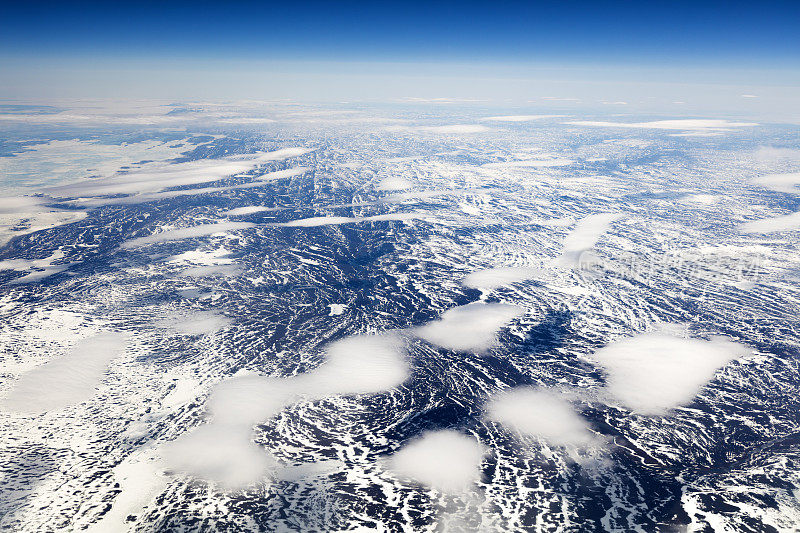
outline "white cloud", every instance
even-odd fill
[[[800,211],[792,214],[778,217],[757,220],[741,224],[738,227],[739,231],[746,233],[772,233],[777,232],[792,231],[800,228]]]
[[[443,313],[439,319],[413,330],[414,334],[427,341],[450,350],[483,352],[495,345],[497,332],[508,323],[525,312],[522,308],[512,305],[497,303],[486,303],[476,302],[470,304],[449,309]]]
[[[707,382],[713,378],[716,371],[727,363],[748,353],[748,348],[720,337],[710,341],[683,338],[661,333],[645,333],[614,342],[595,352],[592,358],[606,369],[606,387],[608,392],[626,407],[646,415],[660,415],[675,407],[689,403]]]
[[[553,159],[537,159],[514,161],[504,162],[488,163],[481,166],[487,168],[537,168],[556,167],[572,165],[576,162],[573,160],[562,158],[557,158]]]
[[[215,481],[227,489],[235,489],[252,485],[265,477],[276,465],[275,460],[262,448],[254,443],[251,438],[252,431],[251,427],[220,424],[205,424],[191,431],[180,438],[165,445],[161,449],[162,458],[170,471],[179,472],[203,479]]]
[[[179,334],[188,335],[199,335],[213,333],[233,323],[231,319],[223,315],[210,311],[198,311],[190,314],[186,313],[179,313],[155,322],[157,327],[167,328]]]
[[[274,226],[293,227],[315,227],[327,225],[337,225],[354,223],[364,220],[356,217],[329,216],[331,217],[323,216],[321,217],[312,217],[303,219],[299,219],[284,223],[275,223]]]
[[[250,485],[262,479],[274,465],[274,461],[261,449],[250,441],[253,425],[266,421],[288,406],[302,399],[319,400],[333,395],[370,394],[389,390],[402,384],[410,374],[401,340],[391,335],[359,335],[334,342],[328,346],[325,362],[312,371],[287,378],[277,378],[254,375],[241,375],[222,382],[213,389],[207,404],[211,422],[184,435],[165,448],[164,458],[170,468],[233,488]]]
[[[759,123],[743,122],[734,122],[726,120],[712,119],[679,119],[675,120],[664,120],[644,122],[627,123],[600,121],[571,121],[565,123],[572,125],[617,128],[654,129],[667,130],[713,130],[724,131],[732,128],[757,126]]]
[[[310,378],[306,378],[306,390],[313,394],[370,394],[392,389],[404,382],[408,375],[408,366],[403,355],[400,342],[397,338],[389,335],[374,336],[362,335],[344,339],[331,344],[327,349],[327,360]]]
[[[43,200],[43,199],[26,196],[18,196],[16,197],[0,197],[0,215],[9,214],[26,214],[41,209]]]
[[[433,133],[446,134],[466,134],[481,133],[491,131],[491,129],[483,125],[471,124],[457,124],[453,125],[419,127],[419,130]]]
[[[753,184],[765,187],[779,192],[790,193],[800,193],[800,189],[798,189],[798,185],[800,185],[800,172],[793,173],[772,174],[761,176],[752,180]]]
[[[563,246],[565,252],[581,252],[589,249],[594,246],[601,236],[610,229],[612,223],[620,218],[620,214],[608,213],[602,213],[587,216],[579,220],[576,226],[564,239]]]
[[[754,153],[755,158],[759,163],[774,164],[793,164],[800,163],[800,149],[796,148],[790,148],[770,146],[760,146]]]
[[[561,255],[557,262],[560,266],[570,268],[575,266],[579,260],[582,253],[592,248],[598,241],[602,235],[610,229],[612,223],[620,218],[621,215],[612,213],[602,213],[598,214],[590,215],[579,220],[573,230],[568,233],[563,242],[563,250]]]
[[[243,272],[243,268],[239,265],[227,264],[220,264],[216,265],[206,265],[190,266],[183,270],[180,274],[183,277],[213,277],[217,276],[228,277],[238,276]]]
[[[5,408],[14,412],[34,414],[70,406],[91,398],[102,379],[110,362],[124,353],[127,339],[126,335],[118,333],[106,333],[79,340],[67,355],[52,360],[26,373],[14,383],[10,392],[3,402]]]
[[[43,186],[60,184],[94,175],[107,175],[117,171],[123,166],[130,167],[141,166],[141,160],[162,161],[180,156],[180,154],[194,147],[181,141],[166,142],[153,140],[113,144],[104,144],[99,141],[74,140],[58,140],[26,146],[24,151],[11,157],[0,157],[0,173],[3,177],[4,189],[16,188],[25,193]]]
[[[233,117],[229,118],[221,118],[216,120],[217,123],[225,124],[246,125],[257,125],[275,123],[276,120],[264,117]]]
[[[23,196],[18,197],[0,197],[0,247],[15,237],[70,223],[78,222],[87,216],[86,212],[54,209],[42,205],[44,199]]]
[[[345,304],[339,304],[333,303],[335,304],[329,304],[330,311],[328,316],[337,316],[342,315],[349,305]]]
[[[281,179],[303,175],[308,169],[304,167],[298,167],[267,173],[259,176],[253,181],[247,183],[227,186],[198,188],[173,191],[149,193],[139,193],[128,196],[117,198],[81,199],[72,202],[75,206],[88,207],[95,207],[107,205],[123,205],[136,204],[184,196],[204,194],[210,194],[235,190],[247,189],[267,186],[270,182]]]
[[[381,181],[376,188],[377,190],[384,191],[392,191],[408,189],[414,186],[412,182],[402,177],[389,177],[382,180]]]
[[[137,238],[126,241],[121,244],[122,248],[129,249],[152,244],[184,239],[204,237],[254,227],[255,224],[244,222],[220,222],[211,224],[203,224],[195,226],[175,229],[163,231],[152,235]]]
[[[286,169],[270,172],[256,177],[257,180],[262,181],[272,181],[299,176],[304,174],[310,170],[308,167],[295,167],[293,168]]]
[[[542,439],[554,446],[562,446],[573,449],[584,448],[599,445],[602,441],[597,435],[590,431],[587,421],[576,412],[571,403],[556,392],[530,387],[518,387],[501,393],[491,398],[486,408],[488,418],[522,434]]]
[[[392,221],[409,221],[428,217],[429,215],[425,213],[394,213],[388,214],[363,217],[314,217],[303,219],[299,219],[284,223],[275,223],[274,226],[291,227],[315,227],[329,225],[336,225],[367,222]]]
[[[260,212],[264,212],[280,210],[282,208],[273,208],[262,206],[245,206],[243,207],[235,208],[227,211],[222,214],[225,216],[240,216],[252,214]]]
[[[545,119],[566,117],[566,115],[509,115],[505,116],[495,116],[485,117],[480,120],[484,121],[514,122],[525,122]]]
[[[234,260],[229,257],[229,251],[223,247],[211,250],[192,250],[172,257],[168,259],[169,263],[177,264],[187,266],[179,275],[183,277],[233,276],[241,274],[243,270],[242,266],[234,264]]]
[[[414,191],[390,194],[380,199],[379,201],[385,203],[398,203],[409,200],[416,199],[424,199],[433,198],[441,196],[469,193],[471,191],[463,189],[441,189],[437,190],[432,190]],[[483,191],[474,191],[477,192],[485,192]]]
[[[50,196],[64,198],[96,197],[123,194],[135,194],[152,193],[167,188],[212,182],[223,178],[255,169],[258,165],[271,161],[280,160],[305,154],[311,150],[304,148],[286,148],[271,152],[239,155],[218,159],[206,159],[180,163],[156,163],[145,165],[140,169],[123,174],[83,181],[68,185],[53,187],[43,190]]]
[[[481,478],[481,464],[487,452],[486,448],[474,438],[451,430],[427,431],[420,438],[409,443],[387,459],[384,463],[387,468],[399,477],[414,481],[443,492],[456,493],[467,491]]]
[[[478,271],[468,274],[462,281],[462,285],[466,287],[483,289],[488,290],[493,290],[499,287],[534,278],[542,273],[542,268],[526,267],[497,267]]]
[[[55,252],[50,256],[42,259],[36,259],[32,260],[20,259],[0,260],[0,271],[5,270],[11,270],[22,271],[33,270],[29,274],[15,279],[10,283],[14,284],[27,283],[41,280],[54,274],[65,270],[70,267],[73,263],[59,264],[53,264],[57,261],[64,258],[63,252],[59,250]]]
[[[701,137],[715,137],[724,135],[724,132],[720,130],[699,130],[697,131],[693,131],[682,133],[673,133],[668,135],[672,137],[684,137],[688,138]]]

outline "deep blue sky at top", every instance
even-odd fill
[[[47,2],[19,1],[4,3],[0,12],[0,55],[12,58],[162,59],[166,58],[370,61],[471,61],[675,64],[687,62],[729,67],[739,65],[797,68],[800,62],[800,1],[660,1],[610,2],[594,1],[506,2],[500,1],[424,2],[314,2],[225,2]]]

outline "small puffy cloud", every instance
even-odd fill
[[[498,331],[512,320],[522,315],[525,311],[517,306],[507,304],[474,302],[470,304],[450,309],[444,312],[439,319],[413,330],[414,334],[429,342],[450,350],[484,352],[495,344]]]
[[[798,185],[800,185],[800,172],[796,172],[792,173],[770,174],[758,177],[752,180],[753,184],[768,188],[778,192],[791,193],[800,193],[800,189],[798,189]]]
[[[778,217],[757,220],[741,224],[738,227],[739,231],[746,233],[770,233],[792,231],[800,228],[800,212]]]
[[[612,223],[622,216],[614,213],[601,213],[599,214],[590,215],[579,220],[573,230],[568,233],[563,242],[563,250],[561,256],[556,263],[563,267],[574,267],[579,260],[582,253],[591,249],[599,241],[600,237],[610,229]]]
[[[6,409],[19,413],[36,414],[77,404],[90,399],[112,360],[124,354],[128,336],[121,333],[105,333],[79,340],[67,355],[52,360],[26,373],[14,383],[9,394],[2,402]]]
[[[755,158],[759,163],[774,164],[795,164],[800,163],[800,149],[796,148],[792,148],[769,146],[760,146],[754,153]]]
[[[237,489],[252,485],[265,478],[276,465],[274,459],[262,448],[252,441],[252,428],[243,426],[232,426],[217,424],[208,424],[199,427],[163,446],[160,451],[164,461],[170,471],[182,473],[218,483],[227,489]]]
[[[385,461],[386,468],[398,476],[446,493],[459,493],[467,491],[481,478],[481,464],[487,452],[486,448],[474,438],[451,430],[428,431],[419,438],[407,444]]]
[[[602,213],[587,216],[579,220],[574,229],[565,238],[563,244],[563,248],[565,252],[581,252],[592,248],[603,234],[609,230],[612,223],[620,218],[620,214],[608,213]]]
[[[409,368],[404,356],[400,340],[390,335],[359,335],[340,340],[329,345],[325,363],[304,380],[304,385],[310,394],[332,395],[337,394],[371,394],[395,388],[404,382],[409,374]]]
[[[714,377],[717,370],[729,362],[747,354],[749,350],[744,346],[725,339],[717,338],[709,341],[678,337],[662,333],[646,333],[613,342],[594,353],[592,358],[606,370],[606,389],[613,397],[631,410],[647,415],[661,415],[671,409],[691,402],[705,384]]]
[[[381,180],[376,189],[382,191],[392,191],[403,190],[411,188],[414,184],[410,181],[402,177],[396,176],[398,177],[389,177]]]
[[[486,408],[486,414],[489,419],[520,433],[529,436],[541,439],[554,446],[562,446],[573,450],[599,445],[601,441],[598,436],[589,430],[587,421],[576,412],[571,403],[556,392],[529,387],[518,387],[498,394],[491,399]]]

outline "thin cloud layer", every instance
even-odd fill
[[[535,159],[515,161],[490,163],[482,165],[483,168],[542,168],[568,166],[574,164],[574,160],[563,158],[555,158],[553,159]]]
[[[739,231],[746,233],[770,233],[792,231],[800,228],[800,212],[778,217],[757,220],[741,224],[738,227]]]
[[[522,434],[539,438],[554,446],[562,446],[572,450],[595,446],[601,443],[597,436],[589,430],[588,422],[578,414],[570,403],[556,392],[529,387],[519,387],[501,393],[492,398],[486,408],[487,418]]]
[[[531,267],[497,267],[478,271],[468,274],[462,281],[462,285],[466,287],[488,290],[493,290],[499,287],[516,283],[537,277],[542,274],[542,269]]]
[[[273,208],[262,206],[245,206],[243,207],[235,208],[227,211],[222,214],[225,216],[241,216],[248,215],[261,212],[266,212],[279,210],[282,208]]]
[[[446,493],[462,493],[468,490],[481,479],[481,464],[487,452],[486,448],[474,438],[452,430],[428,431],[419,438],[407,444],[385,461],[385,467],[399,477],[409,480]]]
[[[299,219],[284,223],[276,223],[271,225],[285,227],[316,227],[330,225],[337,225],[368,222],[391,221],[408,221],[420,219],[429,216],[425,213],[395,213],[363,217],[314,217],[303,219]]]
[[[553,118],[562,118],[567,115],[508,115],[506,116],[495,116],[485,117],[480,120],[485,121],[512,122],[525,122]]]
[[[439,319],[413,330],[414,334],[431,343],[450,350],[463,351],[484,352],[495,345],[497,334],[501,328],[524,313],[524,309],[517,306],[498,303],[488,303],[477,302],[450,309],[444,312]]]
[[[204,237],[222,233],[255,227],[255,224],[244,222],[221,222],[210,224],[204,224],[185,228],[181,228],[163,231],[152,235],[133,239],[123,242],[120,246],[125,249],[130,249],[157,243],[194,238]]]
[[[74,211],[55,209],[43,205],[44,199],[22,196],[15,197],[0,197],[0,247],[15,237],[66,224],[77,222],[85,218],[87,214],[82,211]],[[24,223],[26,227],[20,228],[20,223]]]
[[[729,362],[747,354],[749,350],[745,346],[720,338],[709,341],[685,338],[659,333],[647,333],[614,342],[596,352],[592,358],[606,370],[606,389],[613,397],[631,410],[647,415],[661,415],[671,409],[691,402],[706,383],[713,378],[716,371]]]
[[[669,130],[709,130],[726,131],[732,128],[751,127],[758,126],[758,123],[746,122],[734,122],[726,120],[712,119],[678,119],[674,120],[665,120],[642,122],[629,123],[600,121],[574,121],[566,122],[565,124],[584,126],[618,128],[648,129]]]
[[[297,167],[264,174],[255,178],[255,180],[248,183],[216,187],[210,187],[151,193],[139,193],[128,196],[116,198],[80,199],[72,202],[75,206],[88,207],[96,207],[108,205],[122,205],[137,204],[185,196],[204,194],[210,194],[235,190],[248,189],[267,186],[273,181],[302,175],[309,170],[304,167]]]
[[[266,173],[256,177],[256,180],[263,181],[272,181],[300,176],[311,170],[307,167],[295,167],[293,168],[285,169]]]
[[[155,326],[169,329],[176,333],[184,335],[200,335],[213,333],[234,323],[230,318],[212,311],[198,311],[191,313],[180,313],[156,322]]]
[[[52,360],[26,373],[14,383],[9,394],[2,403],[5,409],[15,412],[27,414],[37,414],[78,404],[91,398],[102,379],[111,361],[124,354],[128,336],[120,333],[105,333],[79,340],[67,355]]]
[[[215,265],[200,265],[188,267],[181,272],[179,276],[186,277],[214,277],[218,276],[225,277],[233,277],[242,274],[243,269],[240,265],[228,264],[219,264]]]
[[[454,125],[434,126],[420,127],[419,130],[429,132],[443,134],[468,134],[481,133],[491,131],[491,129],[485,126],[476,124],[458,124]]]
[[[251,171],[261,164],[271,161],[281,160],[305,154],[311,150],[304,148],[286,148],[271,152],[240,155],[219,159],[208,159],[179,163],[155,163],[135,171],[103,178],[82,181],[74,184],[48,188],[43,191],[50,196],[62,198],[72,198],[108,196],[122,194],[139,194],[156,192],[166,188],[192,185],[211,182],[240,173]]]
[[[56,273],[64,271],[72,265],[72,263],[60,264],[53,264],[64,258],[64,253],[58,250],[50,256],[45,258],[32,260],[20,259],[0,260],[0,271],[7,270],[24,271],[33,270],[29,274],[15,279],[10,283],[17,284],[38,281]]]

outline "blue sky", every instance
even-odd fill
[[[279,2],[17,2],[4,5],[0,46],[9,55],[37,56],[144,57],[229,57],[269,59],[366,60],[419,61],[454,60],[653,62],[758,62],[779,65],[800,61],[800,2],[721,2],[683,1],[593,2],[568,0],[544,2]]]
[[[221,74],[233,70],[249,74],[254,70],[290,77],[342,73],[388,75],[395,71],[434,70],[431,75],[480,70],[480,78],[503,77],[509,70],[546,80],[627,81],[630,77],[711,83],[728,78],[745,85],[757,79],[770,86],[796,83],[800,66],[800,1],[739,2],[665,1],[592,2],[567,0],[559,2],[280,2],[96,2],[17,2],[5,5],[0,20],[0,64],[7,81],[0,81],[0,95],[24,93],[27,87],[40,91],[45,84],[71,86],[79,78],[107,72],[96,87],[120,78],[129,86],[142,76],[177,72]]]

